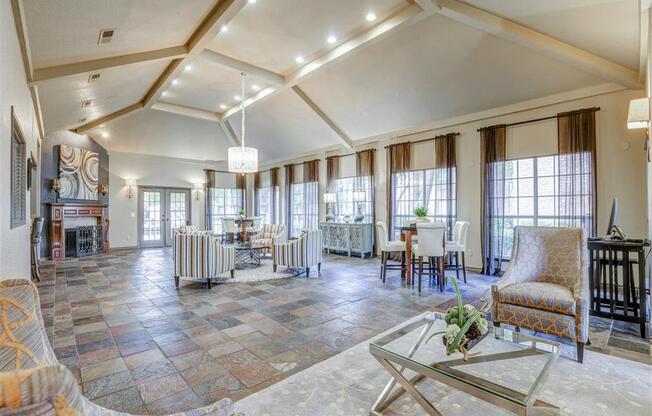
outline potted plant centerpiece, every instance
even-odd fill
[[[445,316],[446,330],[437,332],[428,337],[428,341],[434,337],[443,334],[443,342],[446,347],[447,356],[457,351],[463,354],[464,361],[468,361],[470,349],[481,340],[484,335],[488,332],[488,322],[485,316],[486,312],[486,305],[480,311],[473,305],[463,303],[461,293],[455,278],[451,278],[456,292],[457,306],[449,308],[446,312]]]
[[[238,217],[239,215],[240,219],[242,219],[246,218],[246,211],[241,209],[241,210],[238,211]]]
[[[415,223],[422,222],[427,222],[431,221],[427,218],[428,213],[428,209],[424,206],[420,206],[422,207],[417,207],[414,211],[415,218],[411,221]]]

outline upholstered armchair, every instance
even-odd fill
[[[583,230],[578,228],[530,227],[518,226],[514,231],[514,240],[511,263],[503,278],[491,288],[492,296],[492,313],[494,324],[498,326],[503,323],[573,340],[577,345],[577,360],[582,363],[584,346],[588,339],[589,321],[588,298],[588,266],[586,250],[586,242]]]
[[[322,235],[321,230],[305,230],[298,239],[282,243],[275,244],[272,249],[273,271],[276,272],[278,265],[293,268],[300,268],[305,269],[307,278],[309,277],[310,267],[317,265],[319,272],[321,268],[322,256]]]
[[[285,225],[281,224],[263,224],[259,232],[251,237],[251,244],[259,244],[269,246],[271,247],[278,243],[286,241]]]
[[[175,233],[173,249],[175,286],[178,288],[180,278],[205,281],[209,290],[211,287],[211,280],[219,275],[227,272],[231,272],[231,278],[234,278],[235,264],[235,249],[232,247],[223,246],[220,242],[218,238],[210,233],[199,232],[190,234],[179,233]]]
[[[40,309],[39,295],[35,285],[26,279],[0,280],[0,300],[4,313],[2,323],[2,329],[5,339],[0,352],[0,414],[19,416],[47,415],[84,416],[125,416],[127,414],[110,410],[94,404],[83,396],[74,376],[65,366],[59,364],[47,338]],[[229,399],[222,399],[214,404],[175,415],[200,416],[230,416],[235,414],[233,402]]]

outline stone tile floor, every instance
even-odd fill
[[[116,410],[141,414],[165,414],[205,405],[225,397],[237,400],[321,361],[431,308],[445,309],[455,302],[452,288],[441,294],[425,286],[422,292],[402,286],[398,271],[389,272],[387,286],[379,282],[379,264],[377,260],[350,259],[342,256],[326,255],[320,276],[273,280],[265,282],[215,285],[210,291],[200,284],[183,281],[180,290],[175,289],[172,273],[171,253],[169,249],[117,250],[108,255],[69,260],[59,264],[45,264],[39,290],[46,329],[59,360],[73,371],[88,398],[101,405]],[[591,318],[592,350],[650,363],[650,342],[639,338],[636,325]],[[468,284],[462,284],[465,300],[477,300],[495,278],[469,273]]]

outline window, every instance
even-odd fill
[[[221,218],[227,216],[236,216],[243,207],[243,193],[241,189],[233,188],[208,188],[208,196],[211,207],[211,218],[210,218],[213,230],[218,233],[222,234],[222,225]]]
[[[590,180],[591,172],[584,172],[580,174],[566,174],[566,165],[569,161],[568,157],[578,157],[554,155],[505,161],[505,181],[504,212],[503,221],[498,221],[497,226],[502,222],[504,235],[503,254],[506,258],[511,258],[514,227],[518,225],[541,226],[568,226],[587,227],[592,222],[592,217]],[[580,214],[570,217],[564,215],[566,204],[574,204],[582,207]],[[569,197],[573,186],[583,187],[573,198]],[[589,153],[579,157],[591,157]]]
[[[26,162],[26,144],[12,108],[11,152],[11,187],[10,226],[13,228],[26,224],[26,202],[27,192],[26,185],[27,181]]]
[[[415,217],[414,210],[419,207],[428,207],[428,218],[432,221],[447,223],[449,229],[456,219],[456,170],[452,168],[451,183],[447,183],[447,168],[429,169],[394,173],[392,177],[393,196],[392,223],[394,230],[394,238],[399,238],[400,234],[397,228]]]
[[[306,183],[292,184],[291,195],[292,220],[291,225],[291,237],[298,237],[304,229],[313,228],[317,228],[318,222],[318,197],[319,189],[318,182],[310,182]]]
[[[364,177],[349,177],[336,179],[334,183],[337,203],[333,204],[333,213],[341,217],[347,215],[356,216],[357,212],[358,203],[360,203],[366,221],[371,221],[373,217],[373,207],[372,198],[371,179],[368,175]],[[365,201],[355,201],[354,196],[355,191],[365,191]]]
[[[272,218],[272,206],[273,202],[272,195],[272,187],[265,187],[258,189],[257,194],[258,202],[257,200],[258,211],[258,215],[262,217],[264,224],[271,224],[274,222]]]

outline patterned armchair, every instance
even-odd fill
[[[252,244],[259,244],[266,245],[271,247],[278,243],[286,241],[285,232],[285,225],[281,224],[263,224],[259,232],[251,237]]]
[[[503,278],[491,288],[492,296],[492,315],[496,327],[503,323],[577,341],[577,360],[582,363],[584,346],[588,339],[589,320],[588,299],[588,264],[586,256],[586,242],[583,229],[574,228],[531,227],[516,227],[514,231],[514,243],[511,263]]]
[[[40,309],[39,296],[35,285],[26,279],[0,280],[0,299],[3,311],[2,329],[4,336],[0,346],[0,414],[19,416],[45,415],[84,416],[125,416],[127,414],[110,410],[94,404],[83,396],[75,378],[65,366],[59,364],[47,338]],[[213,404],[176,415],[200,416],[204,415],[221,416],[235,415],[233,402],[229,399],[223,399]]]
[[[231,272],[231,278],[234,278],[235,264],[235,248],[221,245],[217,237],[209,233],[201,232],[191,234],[175,233],[173,249],[174,265],[174,274],[176,287],[179,288],[179,281],[180,277],[205,281],[209,290],[211,287],[211,280],[219,275],[227,272]]]
[[[321,268],[322,256],[322,235],[321,230],[305,230],[298,239],[282,243],[275,244],[272,249],[273,270],[275,273],[279,265],[291,268],[302,268],[306,270],[306,276],[309,277],[310,269],[311,266],[317,265],[319,273]]]

